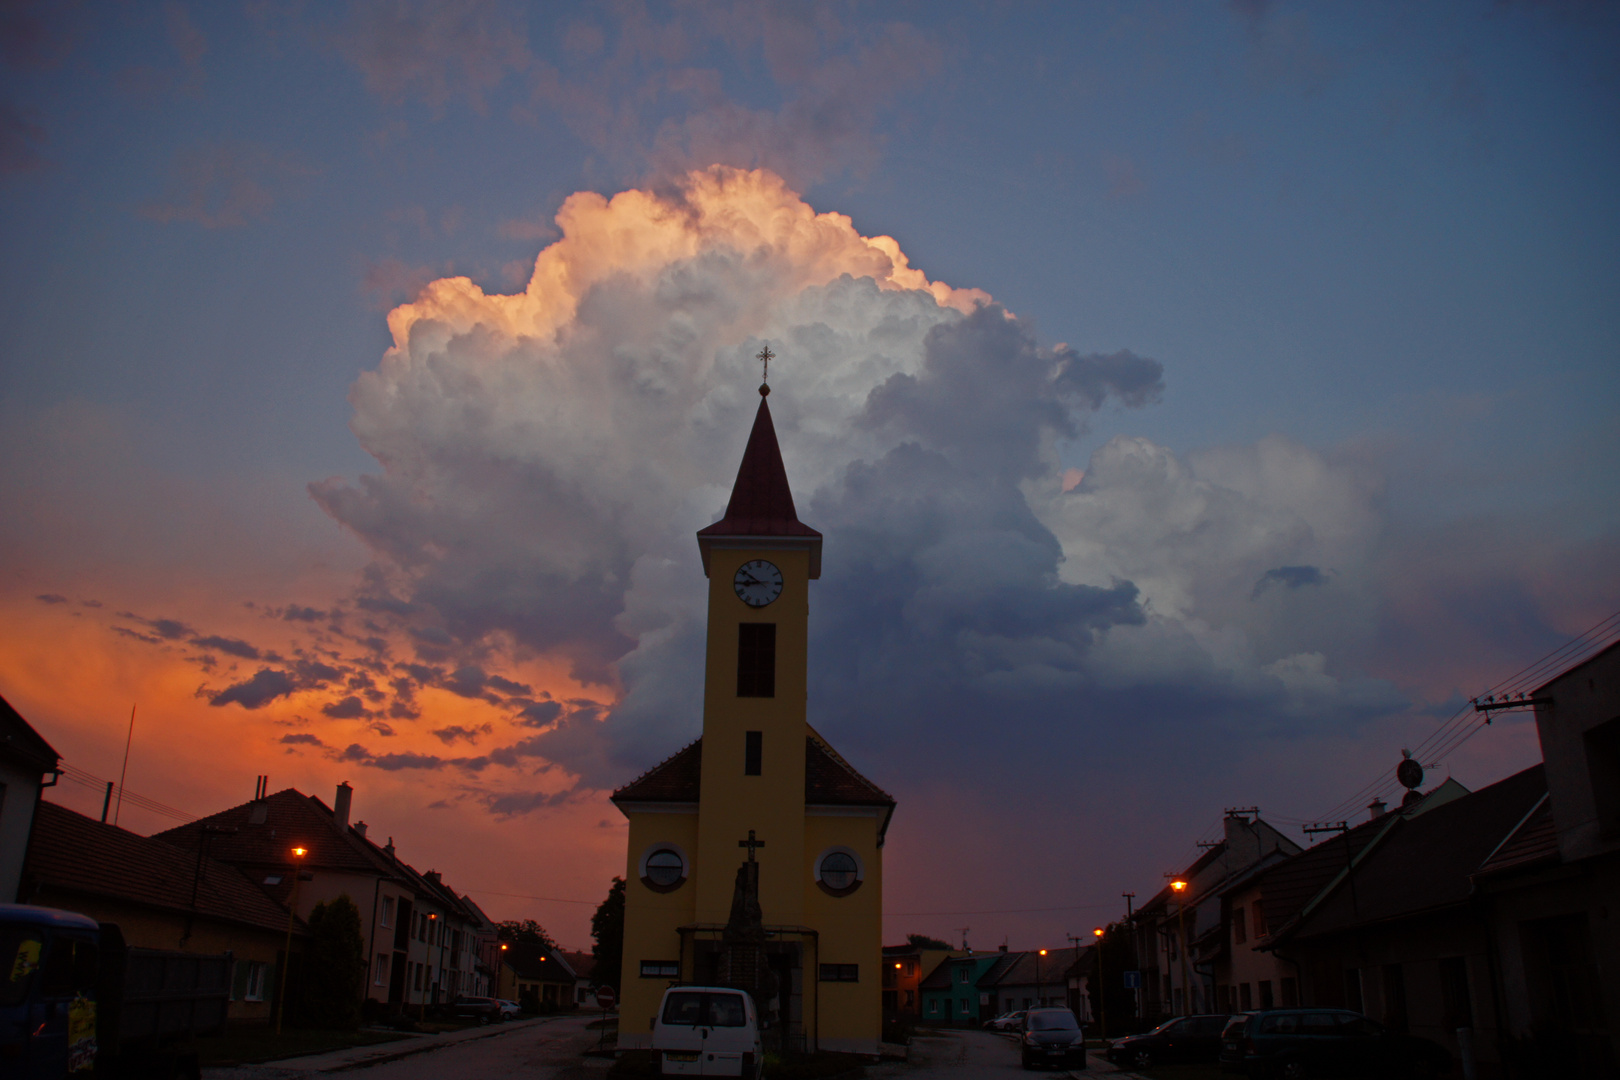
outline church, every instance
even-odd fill
[[[809,584],[821,574],[822,535],[798,520],[762,383],[760,403],[724,517],[697,533],[702,568],[709,582],[705,686],[701,737],[611,796],[628,820],[627,880],[619,1048],[647,1048],[664,989],[677,984],[738,986],[752,991],[764,1021],[766,1046],[791,1051],[833,1050],[877,1054],[881,1035],[882,846],[896,802],[843,759],[806,721]]]

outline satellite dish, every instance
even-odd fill
[[[1402,760],[1397,767],[1396,774],[1397,780],[1405,787],[1409,789],[1415,789],[1423,783],[1424,771],[1420,763],[1413,758],[1407,757]]]

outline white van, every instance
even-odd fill
[[[659,1057],[661,1076],[738,1076],[758,1080],[764,1065],[757,1013],[753,1001],[745,991],[722,987],[688,986],[666,989],[653,1030],[652,1048]]]

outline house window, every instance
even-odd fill
[[[858,964],[823,963],[819,965],[820,982],[859,982]]]
[[[1233,936],[1234,944],[1242,944],[1246,942],[1247,938],[1245,916],[1245,909],[1241,907],[1235,907],[1232,914]]]
[[[931,1015],[937,1015],[939,1011],[939,1002],[937,999],[929,1000],[929,1011]]]
[[[957,968],[957,981],[963,983],[968,982],[969,976],[969,970],[966,966]]]
[[[395,912],[395,897],[385,896],[382,901],[380,920],[382,926],[386,928],[392,928],[394,924]]]
[[[1271,980],[1262,980],[1258,983],[1259,1001],[1259,1008],[1264,1010],[1273,1008],[1275,1004],[1273,994],[1273,985]]]
[[[376,956],[374,979],[374,984],[380,986],[386,985],[388,980],[389,954],[383,953]]]
[[[423,985],[423,964],[417,961],[414,966],[413,983],[413,989],[418,992],[422,991]]]
[[[1239,1011],[1249,1011],[1253,1008],[1251,984],[1244,983],[1239,985]]]
[[[762,731],[746,731],[745,736],[745,775],[758,776],[762,774]]]
[[[1252,926],[1253,936],[1257,939],[1264,937],[1266,933],[1262,902],[1258,897],[1252,902],[1251,909]]]
[[[1583,738],[1590,784],[1601,836],[1608,838],[1620,831],[1620,717],[1603,723],[1585,732]]]
[[[645,978],[680,978],[680,965],[678,961],[671,960],[661,961],[642,960],[640,964],[640,977]]]
[[[248,962],[246,966],[247,970],[242,1000],[252,1002],[261,1002],[265,1000],[265,993],[267,978],[268,964],[263,962]]]
[[[756,697],[773,698],[775,687],[776,623],[741,623],[739,629],[738,672],[737,693],[738,697]]]

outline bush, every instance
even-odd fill
[[[312,1027],[351,1031],[360,1024],[366,964],[359,911],[347,894],[342,894],[331,901],[316,904],[308,920],[309,934],[306,944],[297,1013],[302,1023]]]

